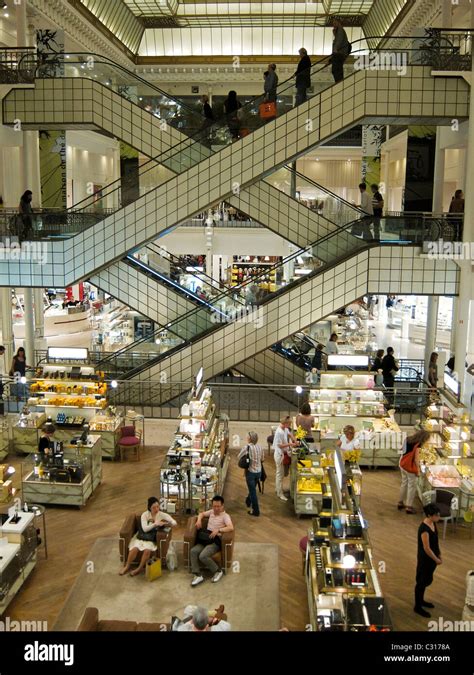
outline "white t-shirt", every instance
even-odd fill
[[[350,451],[361,448],[360,447],[360,442],[358,438],[357,433],[354,437],[350,442],[345,435],[344,433],[340,438],[341,442],[341,450],[346,451]]]
[[[373,211],[372,198],[367,192],[368,191],[365,191],[361,193],[361,210],[363,211],[368,215],[373,215]]]
[[[274,435],[273,447],[274,451],[274,457],[275,461],[281,461],[282,458],[285,452],[289,448],[281,449],[280,445],[288,444],[289,440],[288,436],[289,430],[280,426],[279,426],[276,431]]]

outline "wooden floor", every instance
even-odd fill
[[[49,559],[45,561],[41,550],[36,568],[5,613],[12,619],[46,621],[52,626],[95,538],[116,535],[125,516],[131,512],[143,512],[148,496],[159,495],[159,469],[164,450],[146,448],[139,463],[103,461],[103,483],[83,509],[51,507],[47,511],[47,526]],[[398,471],[389,470],[363,471],[362,511],[368,521],[375,561],[385,563],[386,573],[380,575],[383,592],[388,601],[395,629],[400,631],[427,630],[427,622],[413,613],[413,589],[416,552],[416,532],[420,519],[419,515],[410,516],[397,510],[399,479]],[[299,539],[306,534],[311,522],[309,518],[296,519],[291,502],[281,502],[274,494],[274,461],[266,461],[268,477],[265,494],[261,499],[261,518],[250,517],[244,504],[246,489],[243,473],[233,457],[224,492],[227,510],[234,520],[237,541],[276,543],[280,548],[279,580],[281,625],[293,630],[304,630],[308,622],[306,586],[302,572]],[[454,533],[449,524],[447,538],[441,542],[443,565],[437,569],[434,583],[427,595],[437,606],[432,612],[433,619],[457,620],[461,618],[464,601],[466,572],[474,566],[474,539],[469,539],[469,531],[459,526]],[[184,518],[174,536],[178,540],[185,522]],[[225,604],[225,577],[222,581],[222,603]],[[19,475],[19,460],[11,457],[10,461],[18,468]],[[117,572],[120,566],[117,554]]]

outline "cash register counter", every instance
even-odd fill
[[[63,446],[64,452],[63,461],[52,464],[42,464],[39,460],[37,455],[32,455],[22,463],[22,490],[23,500],[29,503],[83,506],[101,483],[102,479],[102,463],[101,436],[89,434],[87,444],[79,446],[70,444]]]
[[[7,607],[36,565],[36,553],[37,543],[36,530],[34,526],[34,513],[19,511],[19,522],[12,522],[11,516],[0,527],[0,615],[4,612]]]

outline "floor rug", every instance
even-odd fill
[[[224,603],[228,619],[234,631],[277,631],[280,627],[278,546],[271,544],[235,543],[233,568],[216,584],[212,584],[209,578],[199,586],[191,589],[190,582],[192,577],[183,566],[182,557],[178,554],[179,568],[173,572],[165,570],[160,578],[152,582],[147,581],[144,575],[120,577],[118,573],[121,567],[118,552],[118,538],[98,538],[84,563],[53,628],[56,631],[76,630],[86,607],[98,607],[100,619],[132,620],[139,622],[169,622],[172,616],[182,617],[184,608],[188,605],[200,605],[212,610]],[[176,542],[178,552],[180,542]]]

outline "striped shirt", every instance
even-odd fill
[[[260,473],[262,469],[262,462],[264,458],[264,452],[260,445],[247,444],[240,452],[238,458],[239,459],[243,456],[248,452],[250,457],[250,464],[248,470],[252,473]]]

